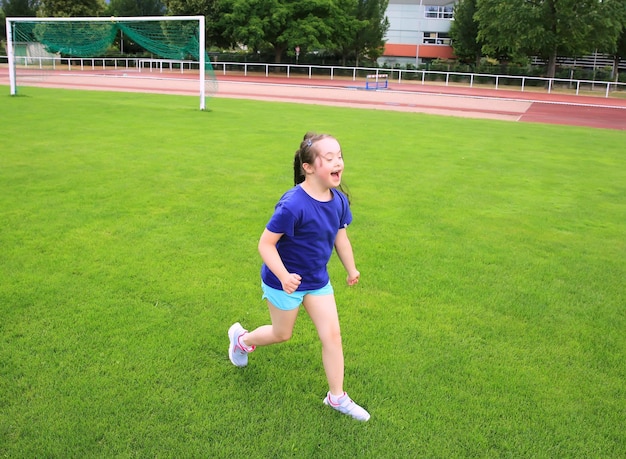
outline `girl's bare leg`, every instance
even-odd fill
[[[277,308],[268,301],[268,305],[271,321],[271,325],[260,326],[251,332],[246,333],[242,338],[243,343],[247,346],[262,346],[269,345],[286,341],[291,338],[299,308],[294,309],[289,311],[285,311]]]
[[[317,330],[320,339],[322,344],[322,360],[329,386],[330,393],[334,395],[341,395],[344,391],[343,387],[344,377],[344,360],[338,314],[334,295],[309,295],[305,296],[303,304]]]

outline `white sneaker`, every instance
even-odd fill
[[[327,396],[324,398],[323,403],[329,406],[342,413],[350,416],[357,420],[362,421],[368,421],[370,418],[370,414],[364,409],[351,400],[347,393],[344,392],[343,396],[338,399],[338,403],[332,403],[330,392],[328,392]]]
[[[242,327],[240,323],[235,323],[228,329],[228,334],[230,342],[229,347],[229,358],[234,365],[238,367],[245,367],[248,362],[248,353],[253,351],[255,347],[246,347],[240,343],[240,337],[248,332]]]

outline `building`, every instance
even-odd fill
[[[450,43],[449,32],[453,15],[455,0],[389,0],[386,14],[389,20],[390,26],[385,37],[386,43],[384,52],[378,61],[380,65],[386,64],[391,67],[397,64],[404,65],[408,63],[417,64],[436,59],[448,59],[453,57],[453,50]]]

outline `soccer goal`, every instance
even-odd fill
[[[102,67],[106,69],[112,60],[117,67],[117,60],[105,57],[112,47],[115,40],[119,37],[143,49],[150,57],[157,56],[171,65],[178,66],[182,71],[185,61],[188,67],[188,74],[198,75],[198,85],[201,111],[206,108],[206,97],[214,94],[217,90],[217,81],[205,47],[205,16],[148,16],[146,17],[121,17],[99,18],[92,17],[72,18],[26,18],[22,17],[6,18],[7,42],[7,53],[9,64],[10,95],[17,94],[18,80],[32,74],[33,70],[45,68],[57,70],[61,68],[68,70],[74,60],[80,59],[81,65],[85,58],[91,58],[92,63],[99,59]],[[142,66],[138,63],[146,60],[144,55],[141,59],[131,60],[126,58],[126,64],[140,71]]]

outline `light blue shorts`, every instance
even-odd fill
[[[305,295],[329,295],[335,293],[330,282],[325,286],[319,289],[314,290],[296,291],[290,294],[286,293],[285,291],[272,288],[262,282],[263,298],[268,300],[274,306],[279,309],[287,311],[298,308],[302,303]]]

